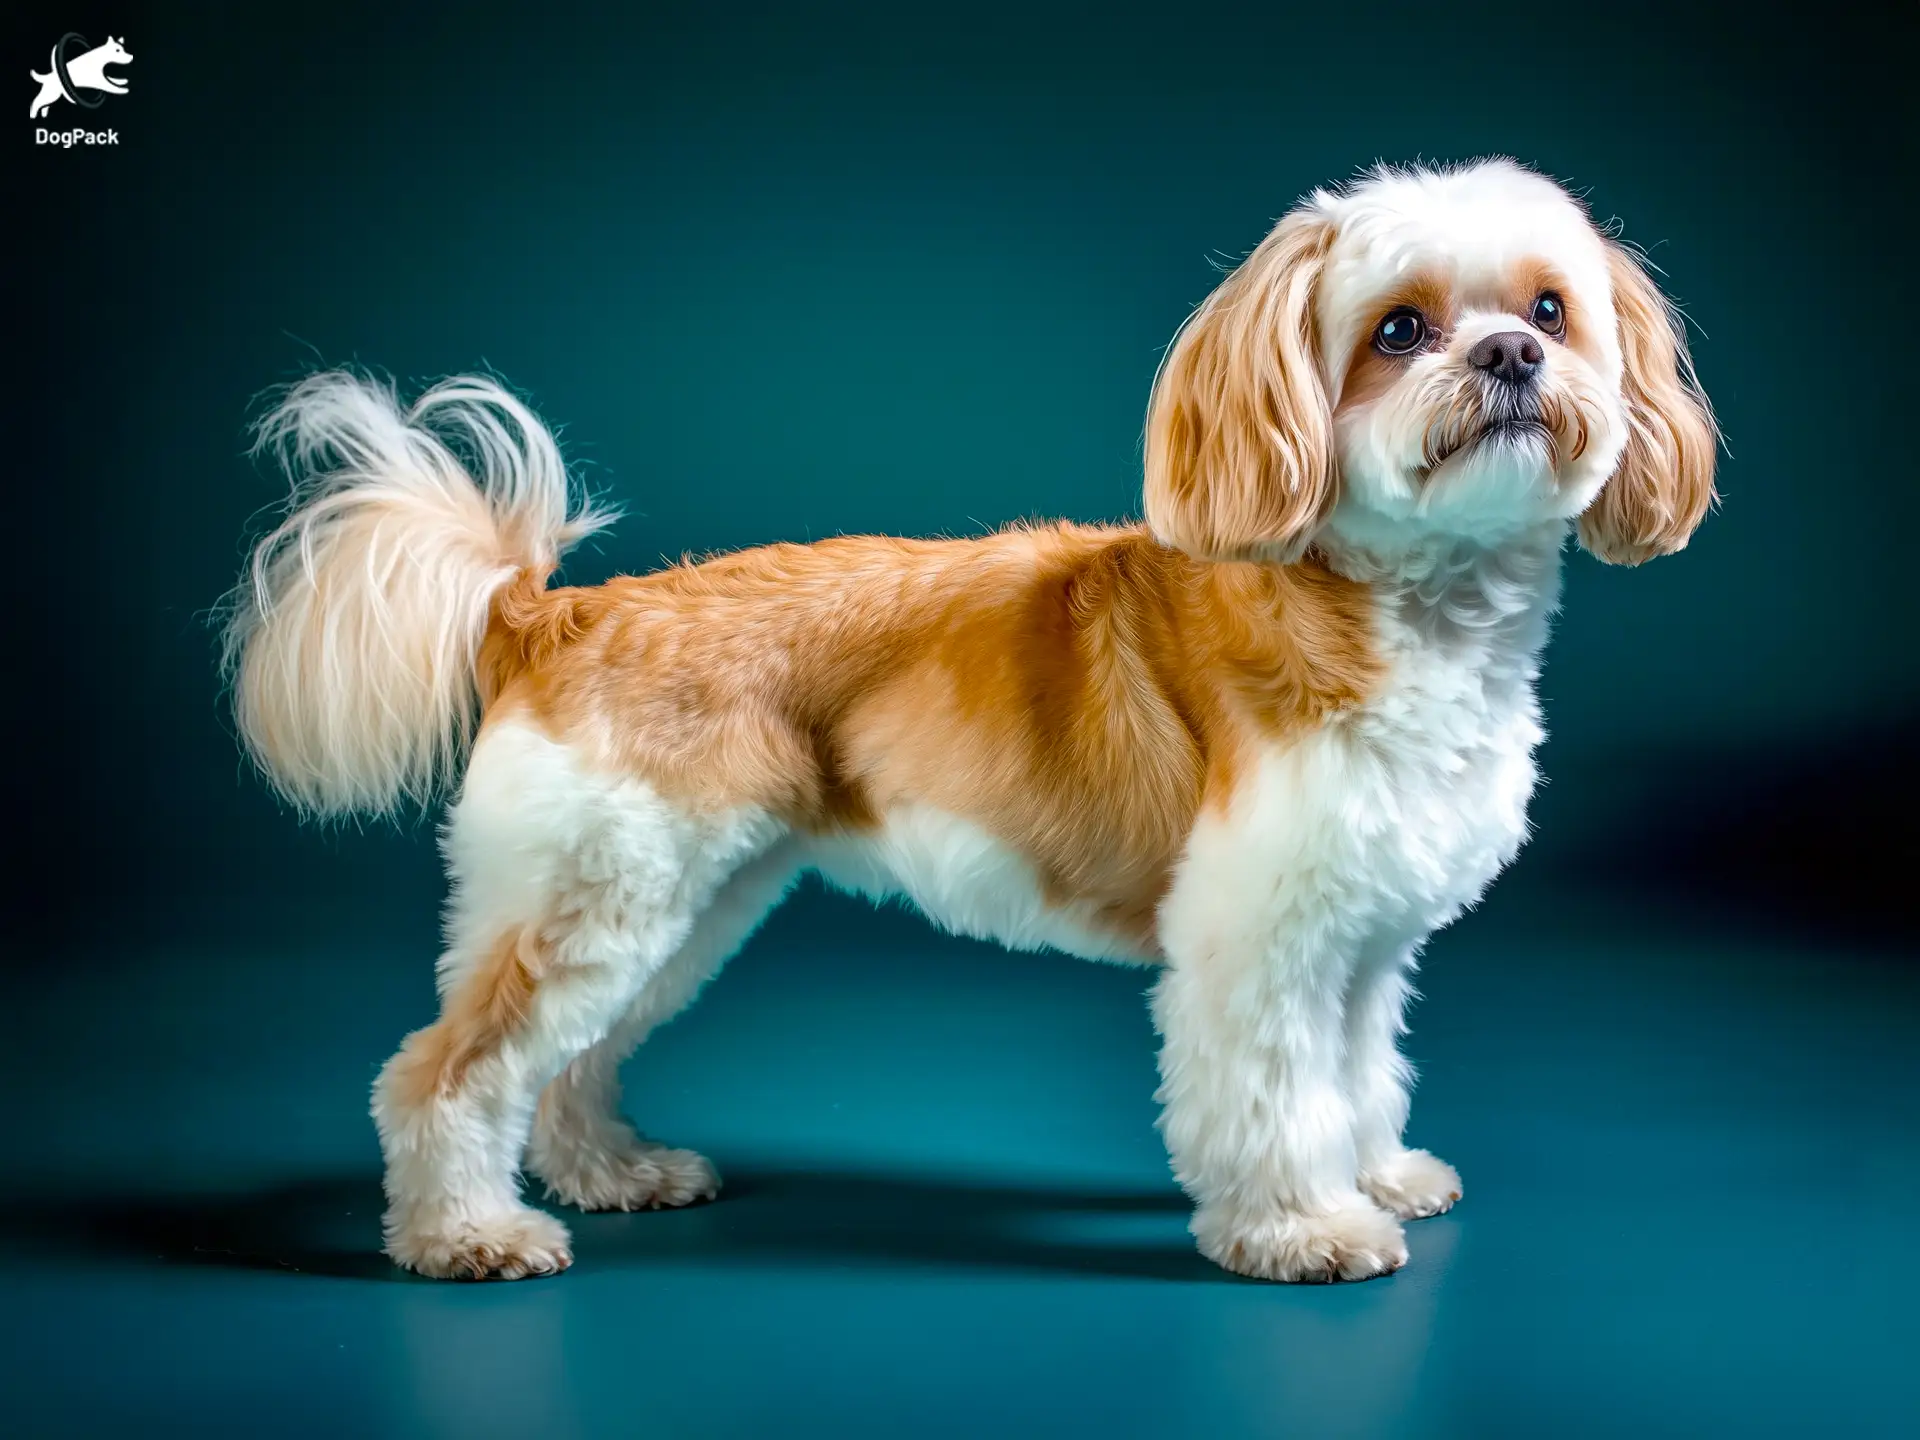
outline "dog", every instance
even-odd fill
[[[852,537],[761,547],[579,589],[548,584],[564,551],[611,520],[572,485],[551,435],[519,400],[492,379],[450,379],[404,406],[389,385],[345,371],[312,375],[281,394],[257,435],[294,478],[288,515],[259,545],[235,595],[225,646],[239,736],[279,793],[305,815],[382,814],[458,787],[442,835],[451,888],[437,1020],[409,1036],[377,1078],[372,1106],[386,1162],[385,1251],[425,1276],[520,1278],[569,1267],[569,1231],[519,1196],[522,1164],[557,1199],[590,1210],[678,1206],[716,1195],[720,1179],[700,1155],[644,1141],[620,1114],[618,1066],[651,1029],[683,1008],[806,871],[865,897],[904,897],[950,932],[1153,967],[1163,1132],[1200,1252],[1232,1272],[1279,1281],[1363,1280],[1406,1263],[1403,1221],[1446,1211],[1463,1193],[1453,1167],[1404,1141],[1410,1071],[1397,1046],[1421,944],[1475,902],[1522,845],[1542,728],[1535,686],[1569,537],[1602,561],[1631,565],[1682,549],[1713,504],[1718,432],[1674,311],[1639,260],[1560,185],[1510,160],[1378,171],[1302,199],[1179,328],[1153,382],[1144,433],[1144,523],[1020,525],[971,541]]]
[[[74,90],[90,89],[120,96],[128,92],[128,82],[105,74],[108,65],[131,63],[133,58],[120,40],[110,36],[105,44],[85,52],[68,62],[67,72]],[[47,114],[53,105],[69,96],[59,77],[59,46],[50,54],[50,72],[45,74],[30,71],[30,78],[42,87],[30,107],[30,118],[40,118]]]

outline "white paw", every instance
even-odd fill
[[[581,1145],[560,1150],[550,1147],[537,1159],[533,1167],[552,1198],[589,1211],[623,1211],[680,1207],[717,1196],[721,1181],[711,1162],[695,1152],[653,1145],[632,1136],[598,1148]]]
[[[1377,1204],[1402,1219],[1417,1219],[1445,1213],[1462,1195],[1462,1181],[1453,1166],[1424,1150],[1408,1149],[1400,1152],[1387,1163],[1360,1177],[1360,1186]]]
[[[386,1223],[386,1252],[400,1265],[432,1278],[517,1279],[556,1274],[572,1265],[569,1230],[558,1219],[530,1207],[519,1206],[486,1216],[388,1212]]]
[[[1202,1253],[1225,1269],[1255,1278],[1286,1282],[1324,1283],[1360,1280],[1391,1273],[1407,1263],[1408,1254],[1400,1224],[1386,1212],[1356,1197],[1352,1203],[1325,1214],[1311,1215],[1275,1210],[1250,1214],[1233,1206],[1203,1205],[1195,1214],[1191,1227]]]

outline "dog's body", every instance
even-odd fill
[[[487,382],[450,382],[404,414],[382,388],[334,374],[298,386],[268,424],[307,480],[289,522],[263,545],[233,635],[241,729],[284,793],[311,810],[381,809],[430,787],[464,756],[474,696],[484,713],[445,836],[454,889],[439,1022],[411,1037],[376,1087],[395,1259],[429,1274],[533,1275],[570,1263],[565,1228],[516,1196],[521,1159],[558,1197],[596,1209],[684,1203],[718,1188],[704,1159],[643,1144],[618,1113],[617,1065],[650,1028],[682,1008],[806,870],[875,898],[902,894],[946,928],[1015,946],[1157,965],[1165,1132],[1204,1253],[1235,1270],[1278,1279],[1363,1278],[1405,1262],[1399,1219],[1444,1211],[1461,1192],[1452,1167],[1402,1143],[1409,1072],[1396,1047],[1418,946],[1475,900],[1521,845],[1541,726],[1533,685],[1573,520],[1597,553],[1633,561],[1683,544],[1710,498],[1711,424],[1657,296],[1556,188],[1505,165],[1382,178],[1297,210],[1183,330],[1157,383],[1148,436],[1148,527],[1028,527],[965,543],[860,538],[760,549],[585,590],[545,588],[561,550],[602,517],[572,513],[558,453],[532,416]],[[1429,236],[1496,199],[1531,223],[1535,243],[1487,262],[1357,281],[1388,218]],[[1393,308],[1364,354],[1384,283],[1449,292],[1451,341],[1401,352]],[[1519,264],[1555,267],[1526,358],[1486,298]],[[1410,432],[1392,408],[1447,386]]]
[[[128,93],[128,82],[105,74],[107,66],[132,62],[132,58],[118,39],[110,37],[108,42],[74,57],[68,64],[68,74],[74,89],[93,89],[116,95]],[[46,115],[53,105],[67,97],[59,78],[57,54],[50,57],[49,73],[30,72],[30,78],[42,86],[30,107],[30,118],[40,118]]]

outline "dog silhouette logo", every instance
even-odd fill
[[[127,81],[106,74],[108,66],[129,64],[133,58],[120,39],[110,36],[105,44],[89,49],[87,39],[75,33],[67,33],[51,49],[49,74],[30,70],[30,78],[40,85],[40,89],[30,108],[30,118],[39,119],[64,98],[86,109],[98,108],[103,102],[103,96],[91,92],[119,95],[127,93]]]

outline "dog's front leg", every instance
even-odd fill
[[[1412,993],[1410,978],[1416,966],[1416,946],[1397,941],[1369,948],[1351,982],[1346,1003],[1346,1087],[1355,1109],[1355,1139],[1360,1187],[1382,1207],[1404,1220],[1445,1213],[1462,1195],[1462,1182],[1456,1169],[1428,1151],[1408,1148],[1401,1137],[1408,1118],[1411,1068],[1399,1051],[1398,1040],[1404,1029],[1403,1011]]]
[[[1161,1124],[1177,1177],[1198,1206],[1191,1227],[1203,1254],[1229,1270],[1259,1278],[1284,1281],[1356,1280],[1392,1272],[1408,1258],[1401,1225],[1358,1189],[1353,1105],[1344,1088],[1342,1011],[1348,960],[1325,934],[1282,933],[1257,946],[1218,932],[1169,949],[1168,966],[1154,992],[1154,1016],[1161,1035]]]

